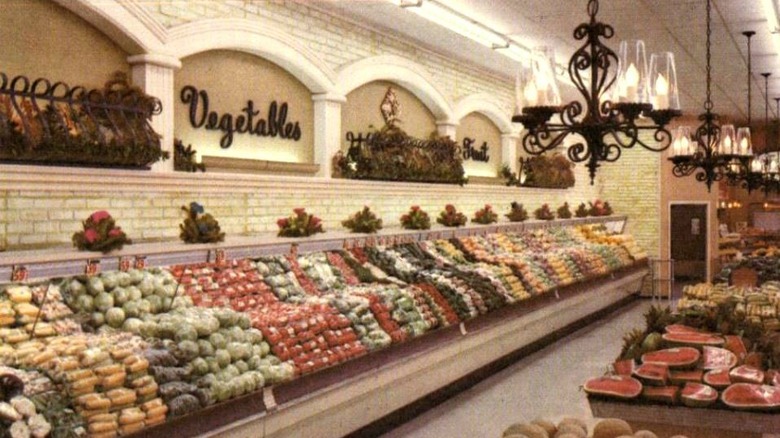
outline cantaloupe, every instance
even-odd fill
[[[512,435],[524,435],[528,438],[549,438],[546,430],[539,426],[531,424],[525,423],[517,423],[512,425],[511,425],[504,431],[503,436],[505,438]]]
[[[625,420],[612,418],[613,419],[606,419],[599,422],[594,428],[592,438],[616,438],[622,435],[632,435],[633,431],[630,425]]]
[[[648,430],[641,430],[634,433],[634,438],[658,438],[658,436],[654,433]]]
[[[531,420],[531,424],[536,425],[542,428],[547,432],[549,437],[553,437],[557,432],[557,428],[554,423],[544,419],[536,419],[532,421]]]
[[[562,425],[571,423],[574,424],[578,425],[581,429],[587,433],[587,425],[582,419],[570,417],[564,417],[559,423],[558,427],[560,428]]]
[[[587,431],[577,424],[572,422],[567,423],[562,423],[558,428],[558,434],[571,434],[575,435],[580,438],[587,438]]]

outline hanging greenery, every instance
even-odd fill
[[[190,145],[184,146],[182,141],[179,139],[174,139],[174,168],[176,171],[191,172],[197,172],[199,169],[202,173],[206,171],[205,163],[198,163],[196,159],[197,151]]]
[[[181,209],[185,212],[187,216],[182,224],[180,224],[180,238],[187,243],[211,243],[224,241],[225,233],[221,231],[218,221],[210,214],[205,213],[204,207],[200,204],[196,202],[191,202],[189,207],[182,206]]]
[[[95,251],[99,251],[105,253],[120,249],[126,244],[132,243],[121,228],[116,226],[115,221],[107,211],[95,211],[87,220],[82,222],[83,226],[83,231],[76,232],[72,237],[72,241],[75,247],[80,250]]]
[[[575,178],[573,170],[574,165],[560,153],[556,153],[550,156],[541,155],[523,159],[522,164],[522,170],[525,175],[525,179],[522,185],[527,187],[546,188],[569,188],[574,186],[575,182]]]

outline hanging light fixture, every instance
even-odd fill
[[[726,125],[720,126],[718,122],[719,116],[711,111],[714,107],[711,96],[711,0],[706,1],[706,99],[704,105],[705,112],[698,117],[704,122],[696,129],[692,139],[674,138],[682,144],[686,140],[694,146],[685,149],[678,147],[672,147],[672,154],[669,158],[673,164],[673,174],[677,177],[685,177],[695,173],[695,179],[706,184],[709,192],[713,183],[724,179],[731,173],[744,171],[750,161],[751,151],[749,147],[749,137],[746,143],[741,139],[737,142],[733,125]]]
[[[726,180],[729,185],[740,186],[750,192],[763,186],[765,168],[760,157],[754,157],[752,153],[752,144],[750,128],[752,124],[752,63],[751,38],[755,35],[755,31],[746,31],[741,33],[747,38],[747,91],[747,127],[738,127],[736,142],[737,150],[732,152],[737,156],[731,161],[726,174]],[[765,84],[768,89],[768,78],[771,73],[762,73],[765,79]],[[765,107],[768,115],[768,100]]]
[[[565,138],[575,134],[584,140],[570,145],[567,150],[569,160],[576,163],[586,162],[592,185],[601,162],[614,162],[620,158],[622,149],[631,148],[638,144],[647,149],[658,152],[665,150],[672,142],[672,134],[664,127],[675,117],[681,116],[673,56],[659,58],[657,75],[648,82],[648,71],[644,63],[644,44],[635,44],[625,46],[625,61],[621,62],[615,52],[603,44],[601,39],[611,39],[615,32],[612,26],[595,21],[599,6],[598,0],[589,0],[587,10],[591,22],[580,24],[574,31],[575,40],[585,40],[585,44],[573,54],[569,62],[568,72],[572,82],[585,99],[585,104],[575,101],[562,106],[540,101],[539,94],[519,92],[521,113],[514,116],[512,120],[520,123],[527,129],[521,142],[525,151],[533,155],[539,155],[562,145]],[[654,142],[650,145],[639,138],[642,131],[653,132]],[[636,124],[640,115],[652,120],[652,124]],[[558,120],[552,121],[553,116],[558,116]],[[649,102],[651,95],[655,100]]]

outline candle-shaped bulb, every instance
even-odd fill
[[[629,102],[634,102],[638,101],[638,86],[640,77],[639,76],[639,72],[632,62],[627,69],[624,77],[625,81],[624,83],[626,100]]]
[[[523,92],[526,103],[528,107],[533,107],[537,105],[538,101],[538,90],[533,80],[527,83],[525,87]]]
[[[655,82],[656,100],[655,104],[657,109],[667,109],[669,106],[669,84],[666,78],[661,74],[659,74]]]

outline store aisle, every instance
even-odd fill
[[[539,417],[556,421],[566,416],[574,416],[586,419],[592,418],[584,393],[578,388],[587,378],[603,374],[607,366],[618,354],[622,344],[621,338],[630,329],[643,326],[643,314],[651,305],[651,300],[640,300],[528,357],[431,410],[386,434],[382,438],[442,438],[447,437],[498,438],[510,423],[529,421]]]

